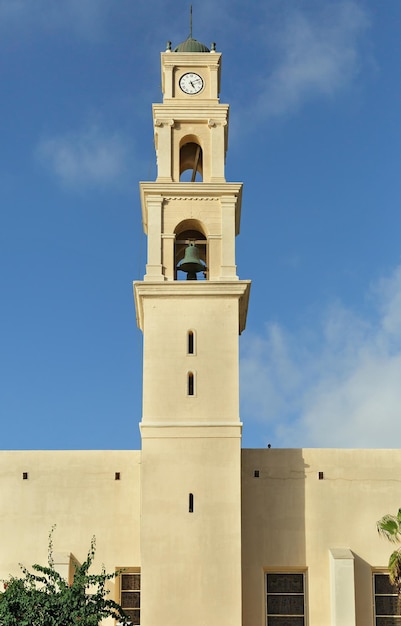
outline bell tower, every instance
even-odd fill
[[[212,44],[211,50],[191,37],[172,51],[170,43],[161,57],[163,103],[153,105],[153,120],[157,165],[157,181],[140,183],[143,224],[148,240],[146,273],[142,281],[134,283],[137,322],[144,335],[141,487],[141,626],[241,626],[241,527],[240,459],[241,427],[239,411],[238,335],[245,327],[251,281],[238,280],[235,260],[235,238],[239,231],[242,184],[225,182],[229,106],[219,102],[221,56]]]

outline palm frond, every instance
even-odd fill
[[[401,593],[401,548],[397,549],[390,556],[388,565],[390,582],[397,587],[398,593]]]
[[[377,523],[377,530],[380,535],[384,537],[391,542],[395,543],[401,541],[401,508],[396,516],[389,514],[384,515]],[[400,516],[400,520],[399,522],[398,516]]]

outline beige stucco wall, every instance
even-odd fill
[[[241,626],[240,514],[240,445],[239,430],[230,429],[231,436],[223,429],[208,428],[194,429],[188,427],[171,436],[143,438],[142,527],[142,623],[151,626],[166,624],[177,626],[209,624],[213,626]],[[189,494],[193,495],[193,513],[189,509]]]
[[[47,564],[48,535],[52,526],[57,525],[53,538],[55,555],[72,553],[81,563],[86,557],[92,536],[96,535],[97,549],[93,572],[100,571],[103,562],[108,572],[120,566],[140,566],[139,537],[140,495],[140,451],[1,451],[0,458],[0,579],[13,575],[20,575],[19,561],[28,567],[35,563]],[[28,480],[22,480],[22,472],[28,472]],[[120,472],[120,480],[115,480],[115,472]]]
[[[206,423],[239,422],[238,371],[238,340],[239,296],[246,287],[238,284],[225,286],[219,284],[213,288],[206,281],[193,284],[194,280],[179,284],[153,286],[136,283],[142,301],[144,336],[143,411],[142,423],[153,422],[171,424],[184,422],[193,424]],[[187,394],[187,372],[194,372],[195,390],[193,397]],[[194,332],[195,350],[193,355],[187,353],[187,335],[190,330]]]
[[[401,472],[401,450],[270,449],[256,450],[247,449],[242,452],[242,546],[244,626],[261,626],[265,624],[264,570],[279,571],[306,570],[307,576],[308,626],[332,626],[332,606],[330,572],[330,548],[349,548],[354,556],[356,626],[373,626],[372,569],[385,567],[393,547],[377,535],[375,523],[384,513],[396,513],[401,504],[400,476]],[[324,480],[317,479],[319,470],[324,473]],[[254,470],[259,470],[259,478],[254,477]]]
[[[171,283],[135,283],[135,294],[140,325],[144,332],[143,412],[141,426],[142,444],[141,541],[142,624],[152,626],[164,623],[181,626],[191,623],[215,626],[241,626],[240,444],[241,426],[239,418],[238,369],[238,337],[241,299],[249,288],[248,283],[236,282],[185,281]],[[188,354],[188,331],[193,332],[194,354]],[[188,394],[188,371],[194,376],[194,394]],[[194,497],[194,511],[189,510],[189,495]]]
[[[372,570],[385,567],[392,547],[377,535],[374,524],[384,513],[397,511],[400,505],[401,450],[390,450],[248,449],[242,451],[242,550],[243,626],[265,626],[264,571],[305,570],[307,579],[306,602],[308,609],[308,626],[332,626],[333,583],[332,579],[333,555],[344,549],[351,549],[354,559],[356,626],[373,626]],[[2,451],[0,455],[0,540],[1,544],[0,579],[19,572],[18,564],[46,563],[48,532],[53,524],[57,525],[54,537],[54,553],[73,554],[81,561],[85,558],[93,533],[97,539],[96,571],[103,562],[109,571],[117,566],[140,567],[140,451]],[[224,499],[235,492],[236,476],[227,475],[227,467],[234,466],[231,455],[236,455],[235,441],[186,441],[184,437],[167,443],[163,454],[170,467],[165,476],[159,458],[148,478],[169,482],[169,488],[164,490],[165,501],[150,502],[156,490],[152,484],[144,484],[154,515],[161,511],[166,522],[173,506],[182,507],[182,527],[166,528],[164,536],[170,548],[176,543],[175,561],[168,549],[169,559],[163,559],[167,575],[169,560],[175,568],[181,560],[180,551],[186,550],[184,562],[196,564],[189,571],[189,580],[199,578],[203,562],[210,563],[207,545],[201,538],[216,530],[223,555],[237,546],[230,545],[235,529],[225,528],[220,505],[233,506]],[[161,440],[147,443],[149,463],[161,453]],[[188,491],[195,494],[196,514],[188,517],[187,503]],[[213,571],[203,573],[217,585],[219,560],[216,556]],[[160,563],[160,546],[154,546],[149,552]],[[193,460],[184,472],[180,461],[184,455]],[[226,520],[235,519],[235,511],[231,510]],[[114,480],[116,471],[121,472],[121,481]],[[28,480],[22,480],[22,472],[28,472]],[[153,530],[150,526],[147,530],[151,542]],[[323,480],[318,479],[318,471],[324,474]],[[254,470],[259,470],[259,478],[254,477]],[[202,461],[197,460],[198,450]]]

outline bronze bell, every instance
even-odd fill
[[[177,270],[183,271],[187,273],[187,280],[197,280],[197,273],[206,270],[206,267],[200,259],[199,250],[194,243],[190,243],[185,250],[184,258],[180,262],[177,266]]]

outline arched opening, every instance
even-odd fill
[[[195,350],[194,339],[194,333],[191,329],[188,333],[187,339],[188,343],[187,348],[187,352],[189,355],[193,355]]]
[[[189,246],[195,246],[196,250],[192,252],[198,255],[201,266],[200,270],[196,274],[196,280],[204,280],[208,278],[207,263],[207,240],[202,227],[198,220],[185,220],[179,224],[175,230],[175,280],[187,280],[189,277],[187,273],[178,267],[184,259],[185,255],[189,253],[187,250]]]
[[[185,182],[201,182],[203,179],[203,154],[201,146],[197,138],[193,136],[187,136],[180,142],[180,161],[179,159],[180,167],[180,181]]]
[[[189,396],[193,396],[194,394],[194,374],[191,372],[188,373],[187,384],[187,395]]]

